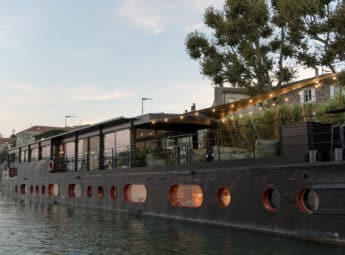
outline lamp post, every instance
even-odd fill
[[[74,115],[65,115],[65,129],[67,126],[67,119],[70,118],[77,117]]]
[[[142,97],[141,100],[141,115],[145,114],[144,113],[144,101],[154,100],[151,98]]]

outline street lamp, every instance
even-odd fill
[[[65,115],[65,129],[67,126],[67,119],[70,118],[77,117],[73,115]]]
[[[151,98],[142,97],[141,100],[141,115],[145,114],[144,113],[144,101],[154,100]]]

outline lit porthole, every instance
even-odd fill
[[[127,184],[124,189],[125,199],[126,201],[134,203],[143,203],[146,201],[147,197],[147,190],[144,184]]]
[[[197,208],[201,206],[203,202],[203,193],[201,187],[197,185],[172,185],[169,191],[170,203],[170,204],[177,207]]]
[[[317,212],[319,208],[320,200],[319,196],[314,190],[310,189],[304,189],[297,194],[297,199],[296,197],[298,207],[301,211],[307,214],[311,214]]]
[[[49,184],[48,189],[48,193],[50,197],[57,197],[59,194],[59,185],[57,184]]]
[[[92,196],[92,186],[88,186],[87,189],[87,196],[91,198]]]
[[[229,206],[231,202],[231,196],[230,192],[228,188],[223,187],[219,189],[217,195],[218,203],[221,208],[224,208],[229,207]]]
[[[21,184],[20,187],[20,193],[22,194],[26,194],[26,184]]]
[[[42,185],[41,190],[41,194],[44,195],[45,193],[45,185]]]
[[[104,190],[102,186],[99,186],[98,189],[97,193],[97,197],[100,199],[103,199],[104,195]]]
[[[35,187],[35,194],[38,195],[39,193],[39,186],[37,184]]]
[[[30,188],[30,193],[33,194],[34,190],[33,185],[31,185]]]
[[[82,186],[79,184],[69,184],[68,189],[68,194],[69,198],[80,198],[82,195]]]
[[[262,201],[264,208],[268,211],[272,212],[276,212],[280,207],[280,193],[277,189],[273,188],[270,187],[265,189],[262,194]]]
[[[117,195],[117,188],[114,186],[112,186],[110,190],[110,196],[114,201],[116,199]]]

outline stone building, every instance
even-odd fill
[[[24,130],[17,133],[16,145],[18,146],[34,142],[36,140],[36,136],[49,131],[56,130],[61,130],[65,129],[60,127],[40,126],[33,126],[29,128]]]
[[[243,88],[219,87],[215,87],[214,92],[214,98],[213,107],[217,106],[230,104],[234,106],[233,111],[254,111],[262,106],[272,106],[286,104],[320,103],[325,102],[336,95],[341,90],[336,79],[336,75],[330,74],[326,74],[289,83],[278,88],[274,88],[270,91],[250,98],[245,89]],[[241,105],[241,107],[236,107],[237,105]]]

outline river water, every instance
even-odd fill
[[[41,254],[155,254],[193,254],[197,255],[204,254],[253,255],[314,254],[335,255],[345,254],[345,247],[326,245],[262,234],[192,223],[181,222],[150,217],[137,217],[116,212],[92,209],[74,208],[53,204],[49,205],[25,201],[13,201],[0,198],[0,255],[18,254],[22,255]]]

